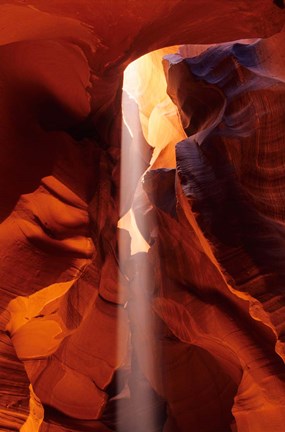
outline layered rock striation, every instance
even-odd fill
[[[283,254],[284,106],[284,3],[261,0],[225,2],[174,0],[167,2],[63,0],[44,2],[40,0],[22,1],[0,1],[1,165],[0,189],[1,203],[0,324],[0,430],[28,432],[130,431],[269,432],[281,432],[284,424],[284,335]],[[145,53],[136,65],[133,84],[125,87],[130,113],[122,115],[123,72],[127,65]],[[137,226],[144,241],[144,250],[133,246]],[[122,139],[127,141],[127,163],[121,160]],[[137,170],[123,179],[133,163]]]

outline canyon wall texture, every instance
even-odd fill
[[[28,432],[134,431],[139,432],[283,432],[285,423],[284,342],[285,333],[284,296],[283,292],[285,240],[284,177],[285,15],[283,1],[259,0],[166,0],[48,0],[0,1],[0,108],[1,112],[0,179],[0,291],[0,430]],[[123,95],[123,74],[127,65]]]

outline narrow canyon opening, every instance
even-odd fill
[[[167,82],[168,66],[172,61],[174,65],[184,59],[197,57],[212,47],[203,45],[184,45],[169,47],[148,53],[131,63],[124,72],[122,107],[123,115],[121,149],[121,194],[120,198],[121,218],[118,224],[119,229],[129,232],[131,243],[131,258],[129,264],[131,268],[129,299],[123,307],[127,310],[130,323],[130,341],[131,361],[128,365],[129,376],[120,396],[130,398],[130,410],[127,415],[123,402],[118,402],[117,413],[117,430],[124,432],[136,431],[143,432],[190,430],[211,430],[236,431],[236,423],[232,411],[235,395],[242,376],[239,359],[231,354],[222,354],[211,344],[185,344],[171,331],[165,329],[155,314],[153,308],[154,301],[162,294],[156,289],[155,275],[151,266],[148,253],[159,240],[159,221],[153,209],[153,205],[157,206],[171,217],[176,218],[175,180],[177,164],[176,157],[176,145],[188,139],[186,131],[192,125],[192,118],[187,118],[188,124],[183,126],[181,115],[181,106],[176,98],[170,99],[172,82]],[[176,414],[172,415],[167,398],[169,386],[176,405],[183,401],[184,411],[177,423]],[[120,268],[126,267],[124,249],[126,233],[122,233],[120,247]],[[178,77],[177,94],[189,91],[184,75]],[[169,265],[158,257],[159,249],[155,249],[152,259],[161,266]],[[202,416],[210,410],[212,422],[210,428],[207,420],[203,426]],[[118,344],[125,340],[122,336],[119,311],[118,316]],[[224,362],[229,362],[229,357],[234,363],[230,371],[224,367]],[[189,268],[190,272],[200,273],[202,269],[198,266]],[[201,93],[201,102],[207,104],[212,101]],[[178,356],[169,351],[171,344],[176,345]],[[190,103],[196,103],[200,93],[195,93],[193,101],[189,95]],[[253,44],[253,40],[243,40],[238,43]],[[119,373],[117,378],[119,387],[123,380]],[[208,114],[211,118],[211,108],[207,107]],[[120,286],[124,284],[122,272]],[[224,43],[225,47],[232,43]],[[186,104],[182,107],[187,110]]]
[[[0,106],[1,114],[0,177],[0,430],[6,432],[282,432],[285,424],[284,316],[285,234],[284,172],[285,168],[284,98],[285,94],[285,15],[282,1],[260,0],[213,1],[201,0],[107,0],[28,0],[6,0],[0,3]]]
[[[215,45],[186,45],[169,47],[149,53],[130,64],[125,72],[123,91],[123,116],[121,186],[121,213],[120,228],[128,231],[131,237],[132,271],[129,300],[126,304],[130,319],[132,360],[128,390],[131,396],[132,416],[128,417],[118,408],[118,430],[159,431],[184,431],[189,430],[230,432],[250,428],[248,419],[240,412],[239,399],[248,398],[247,416],[255,419],[257,411],[262,418],[256,421],[256,431],[274,409],[270,402],[263,401],[260,408],[254,408],[259,397],[254,376],[248,375],[231,338],[232,333],[247,335],[247,327],[253,318],[257,338],[267,338],[269,351],[275,346],[271,324],[261,321],[262,307],[253,308],[251,297],[236,286],[232,278],[233,270],[216,248],[217,242],[221,242],[224,253],[236,253],[243,243],[249,248],[255,248],[254,241],[249,247],[247,230],[231,245],[227,245],[235,224],[239,225],[245,216],[254,220],[255,216],[248,199],[251,183],[245,184],[238,192],[236,185],[240,170],[246,169],[246,162],[236,161],[235,147],[243,146],[251,153],[254,161],[261,148],[253,150],[254,117],[260,117],[261,89],[274,87],[269,74],[254,57],[264,43],[261,39],[244,39]],[[180,263],[171,271],[173,264],[167,257],[172,246],[180,257],[179,248],[190,274],[173,289],[166,278],[162,287],[156,273],[168,273],[168,278],[174,280]],[[191,314],[196,295],[203,302],[212,304],[212,317],[201,315],[200,330]],[[184,217],[193,228],[187,246],[176,243],[177,220],[185,227]],[[271,354],[272,363],[278,370],[282,363],[277,353]],[[190,289],[189,312],[179,310],[179,303],[184,305]],[[243,323],[236,322],[238,308],[243,310]],[[264,257],[254,263],[258,268],[268,255],[264,250]],[[183,192],[192,206],[186,211]],[[216,267],[217,277],[210,276],[211,266]],[[223,215],[217,207],[219,200],[226,211]],[[222,288],[213,289],[218,277]],[[160,245],[168,237],[167,249]],[[210,412],[211,422],[203,415]],[[182,328],[186,317],[188,328]],[[152,154],[147,165],[147,154]],[[219,228],[219,219],[225,224]],[[192,293],[191,284],[197,284]],[[124,213],[128,205],[132,209]]]

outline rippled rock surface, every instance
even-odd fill
[[[285,43],[283,2],[263,0],[223,2],[176,0],[168,1],[82,0],[0,1],[0,110],[1,114],[0,177],[0,290],[0,431],[42,432],[117,431],[210,432],[281,432],[284,424],[284,309],[283,304],[284,256],[284,119]],[[124,67],[142,55],[157,50],[138,60],[136,76],[128,97],[129,115],[122,116],[122,88]],[[134,255],[135,220],[141,233],[140,246]],[[121,164],[121,143],[126,140],[128,165]],[[122,172],[136,163],[138,168],[121,180]]]
[[[282,96],[284,89],[283,78],[269,74],[262,66],[259,54],[264,42],[257,41],[251,44],[237,43],[211,47],[196,57],[184,58],[179,55],[167,55],[164,60],[169,94],[178,107],[182,123],[189,137],[176,145],[177,171],[157,170],[148,174],[145,188],[151,198],[157,221],[158,237],[150,252],[155,267],[159,273],[154,309],[182,346],[203,348],[214,358],[203,363],[222,366],[222,373],[208,370],[209,384],[203,382],[201,373],[197,391],[191,394],[184,378],[182,382],[182,391],[178,389],[177,371],[172,381],[177,384],[176,393],[167,394],[177,426],[169,426],[169,430],[187,430],[188,426],[201,430],[228,430],[231,423],[227,402],[233,406],[231,411],[235,418],[237,430],[247,431],[273,429],[282,430],[284,403],[284,363],[283,326],[284,296],[282,292],[283,271],[284,205],[282,198],[284,163],[283,153],[284,143]],[[213,407],[213,413],[223,413],[219,418],[213,414],[211,425],[200,413],[201,405]],[[183,389],[192,409],[181,414]],[[176,363],[177,370],[185,377],[187,368],[182,361]],[[217,383],[215,396],[209,392],[213,382]],[[156,188],[159,182],[168,186],[168,191]],[[164,365],[166,357],[172,359],[172,353],[162,352]],[[166,201],[171,195],[176,203],[176,213],[173,204]],[[213,424],[215,419],[229,423]],[[205,386],[209,389],[207,393],[202,393]]]

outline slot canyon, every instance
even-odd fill
[[[0,432],[285,432],[285,286],[285,176],[285,2],[279,0],[0,0],[0,248]]]

